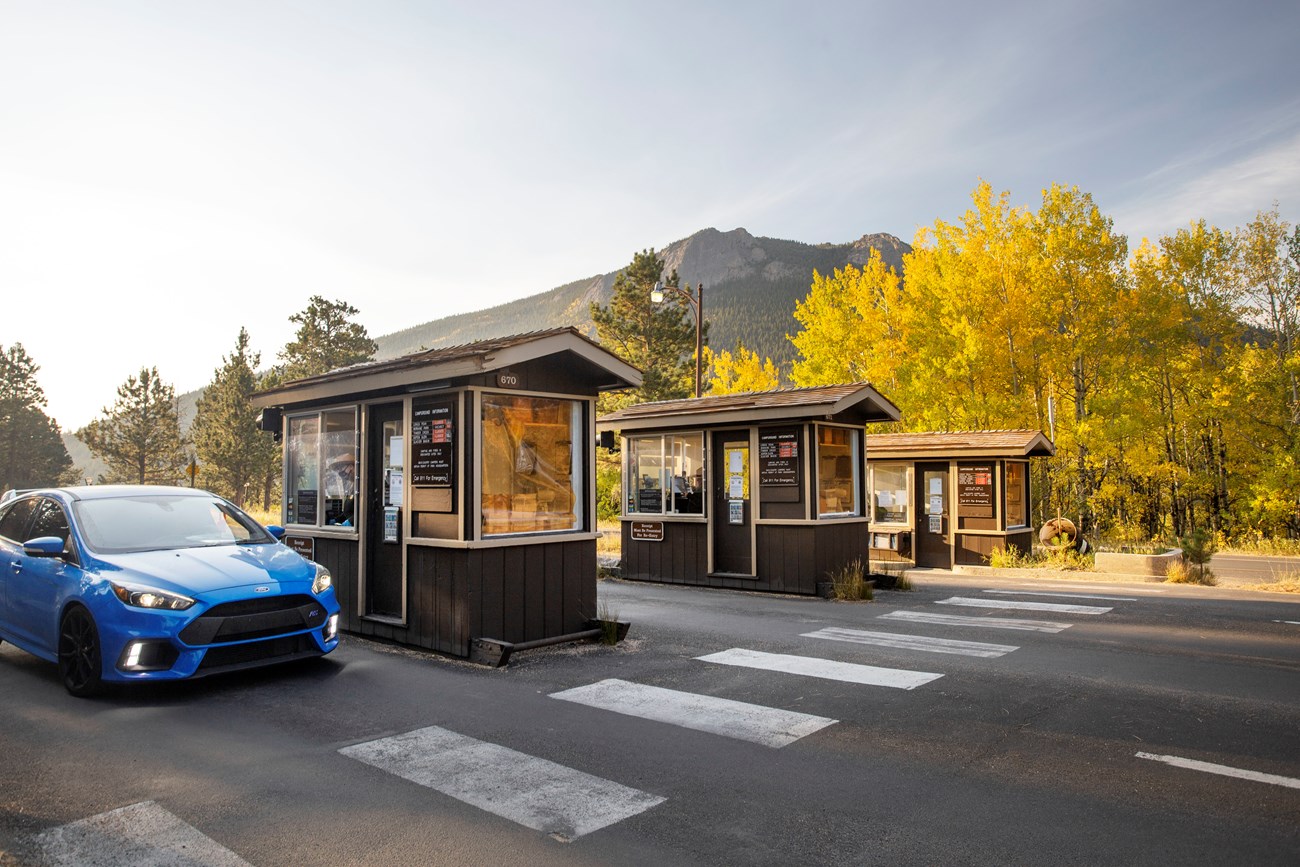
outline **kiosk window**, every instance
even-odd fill
[[[285,454],[285,523],[298,525],[355,527],[356,471],[358,455],[356,410],[351,408],[289,418]]]
[[[1020,462],[1013,462],[1009,461],[1005,464],[1006,472],[1006,520],[1008,528],[1027,526],[1027,464]]]
[[[910,467],[906,464],[878,464],[873,467],[872,478],[872,490],[873,520],[878,523],[908,524],[909,520],[908,508],[910,485]]]
[[[627,442],[624,477],[627,481],[625,511],[629,514],[666,514],[703,515],[704,487],[703,433],[681,434],[628,437]]]
[[[581,454],[582,405],[579,401],[486,393],[482,398],[482,532],[484,536],[534,532],[571,531],[581,529]]]
[[[858,494],[859,484],[858,441],[859,431],[849,429],[818,426],[817,433],[818,487],[819,516],[836,515],[855,515],[859,513]]]

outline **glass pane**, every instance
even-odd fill
[[[906,524],[909,520],[908,511],[909,497],[908,466],[904,464],[877,464],[873,470],[872,500],[874,509],[873,520],[877,522]]]
[[[318,521],[320,430],[320,420],[317,415],[290,418],[288,436],[285,448],[286,458],[286,480],[285,501],[286,523],[316,525]]]
[[[661,513],[663,509],[663,489],[664,475],[663,438],[659,436],[630,438],[627,460],[628,495],[627,512],[632,513]]]
[[[704,475],[703,433],[666,437],[666,450],[670,476],[669,489],[670,512],[681,514],[703,514]]]
[[[578,476],[581,406],[577,401],[509,395],[484,395],[482,405],[483,429],[482,480],[482,531],[484,535],[578,529],[580,523]]]
[[[325,525],[350,526],[355,525],[356,467],[358,459],[355,410],[323,413],[324,430],[323,439],[324,471]]]
[[[857,495],[857,431],[818,426],[818,472],[819,514],[858,514]]]
[[[1023,526],[1027,525],[1026,512],[1026,465],[1022,463],[1007,462],[1006,467],[1006,505],[1007,527]]]

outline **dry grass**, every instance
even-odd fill
[[[1213,573],[1207,568],[1195,568],[1175,559],[1168,567],[1166,572],[1165,583],[1184,584],[1195,584],[1207,586],[1215,586],[1217,582]]]
[[[833,598],[841,600],[852,601],[862,600],[869,601],[874,598],[873,583],[865,577],[866,573],[861,559],[856,559],[829,573],[832,585]]]
[[[272,525],[279,525],[281,522],[281,510],[279,505],[275,505],[269,510],[263,510],[250,507],[245,507],[243,511],[263,526]]]

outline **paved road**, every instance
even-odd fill
[[[196,864],[986,864],[990,863],[1295,864],[1300,856],[1300,599],[1281,595],[1161,586],[1032,582],[943,575],[866,605],[606,581],[601,599],[633,622],[633,639],[616,649],[595,646],[532,652],[498,672],[353,639],[329,659],[305,666],[80,701],[64,695],[51,667],[4,645],[0,656],[0,846],[6,863],[77,863],[92,851],[100,864],[132,864],[169,846]]]

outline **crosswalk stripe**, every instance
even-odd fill
[[[219,844],[153,801],[144,801],[41,832],[19,844],[33,851],[25,854],[30,862],[59,867],[93,864],[128,865],[188,865],[192,867],[251,867],[248,862]]]
[[[551,697],[631,716],[643,718],[777,748],[783,747],[836,722],[832,719],[721,698],[638,684],[616,679],[608,679],[590,685],[553,693]]]
[[[744,649],[731,649],[726,651],[699,657],[698,660],[727,665],[773,671],[845,682],[910,690],[940,678],[942,674],[888,668],[793,655],[769,653]]]
[[[1020,648],[1014,646],[902,634],[878,632],[834,627],[830,627],[802,635],[805,637],[840,641],[895,648],[987,658],[997,658]]]
[[[1300,779],[1243,769],[1170,755],[1161,755],[1142,752],[1137,752],[1134,757],[1165,763],[1170,765],[1218,775],[1277,785],[1289,788],[1300,789]]]
[[[1073,624],[1066,623],[1012,618],[980,617],[941,614],[906,610],[882,615],[877,619],[897,620],[920,623],[955,626],[966,626],[1056,633],[1068,628]]]
[[[991,608],[1097,615],[1109,612],[1114,609],[1108,607],[1015,601],[1011,600],[1004,601],[963,597],[954,597],[944,600],[938,600],[936,604],[954,605],[968,607]]]
[[[1123,592],[1133,594],[1153,594],[1157,595],[1166,593],[1166,589],[1144,588],[1128,586],[1123,589]],[[1091,585],[1078,585],[1070,584],[1071,590],[1096,591],[1103,592],[1110,591],[1114,591],[1114,587]],[[1023,584],[1017,585],[1023,587],[1050,588],[1054,585],[1040,584]]]
[[[434,726],[342,748],[340,753],[524,826],[570,840],[633,816],[661,803],[666,799],[546,760]]]
[[[986,589],[981,592],[986,594],[1047,597],[1087,599],[1115,601],[1136,602],[1137,598],[1100,595],[1042,592],[1043,591]]]

